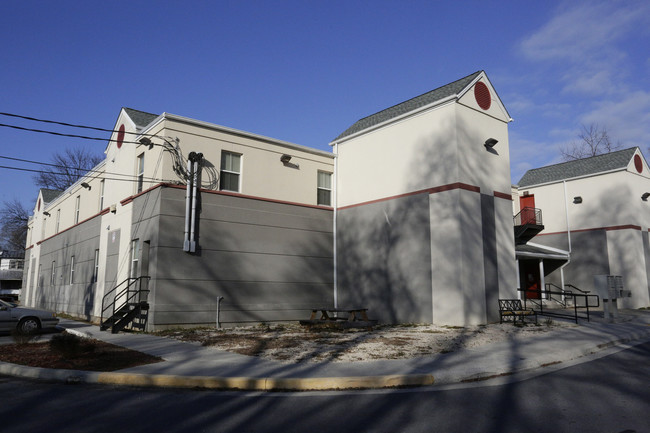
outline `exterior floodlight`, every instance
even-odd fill
[[[581,196],[577,196],[575,197],[574,198],[573,203],[576,204],[581,204],[583,200]]]
[[[287,154],[283,154],[280,159],[283,164],[285,164],[289,163],[292,158],[292,156]]]
[[[52,215],[48,212],[47,211],[43,211],[43,213],[44,215],[49,217],[50,216]]]
[[[650,196],[650,192],[645,192],[647,193],[644,193],[641,197],[643,201],[647,201]]]
[[[87,183],[86,182],[82,182],[81,185],[82,187],[87,189],[90,190],[91,190],[91,186]]]
[[[487,148],[493,148],[498,142],[499,141],[493,138],[489,138],[485,141],[484,146]]]
[[[144,137],[139,140],[139,141],[141,144],[149,146],[149,150],[151,150],[152,149],[154,145],[152,141],[147,137]]]

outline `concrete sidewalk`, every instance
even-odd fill
[[[45,369],[0,363],[0,374],[47,380],[144,386],[187,387],[251,390],[310,390],[379,388],[405,386],[424,386],[437,385],[475,381],[565,363],[619,344],[650,339],[650,311],[626,310],[620,312],[616,323],[607,323],[599,312],[594,313],[591,322],[580,321],[580,327],[563,328],[560,335],[556,332],[464,349],[449,353],[404,360],[383,360],[363,362],[330,362],[287,364],[237,354],[199,345],[146,334],[114,334],[100,331],[98,326],[62,319],[60,325],[70,332],[104,341],[163,358],[164,362],[140,366],[109,373]]]

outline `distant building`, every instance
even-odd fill
[[[24,251],[14,251],[0,250],[0,299],[15,301],[20,297],[23,276],[24,262]]]
[[[529,220],[537,210],[543,229],[528,241],[517,246],[519,286],[524,289],[544,288],[548,282],[560,288],[568,284],[594,293],[594,275],[623,275],[625,288],[631,291],[631,297],[619,300],[619,306],[627,308],[647,307],[650,303],[650,182],[649,166],[638,147],[529,170],[519,182],[514,203],[516,214],[525,214]]]

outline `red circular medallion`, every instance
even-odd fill
[[[636,169],[638,173],[642,173],[643,169],[643,163],[641,158],[637,153],[634,158],[634,164]]]
[[[39,197],[37,204],[37,211],[40,211],[41,207],[41,200]]]
[[[483,82],[479,82],[475,85],[474,90],[475,98],[479,106],[484,110],[488,110],[491,105],[491,97],[490,92],[487,86]]]
[[[118,134],[117,137],[117,145],[118,149],[120,149],[123,143],[125,134],[125,127],[123,123],[119,128]]]

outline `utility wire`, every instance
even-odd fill
[[[69,170],[82,171],[86,174],[105,174],[119,176],[130,176],[130,175],[119,173],[102,171],[98,170],[81,168],[82,167],[73,167],[35,161],[17,158],[5,156],[0,155],[0,159],[5,159],[22,162],[41,165],[48,166],[65,169]],[[148,177],[144,177],[144,180],[150,180],[155,181],[159,179]],[[47,173],[58,174],[56,173],[50,172],[43,170],[37,172]]]
[[[72,134],[68,134],[51,131],[29,128],[22,127],[0,123],[0,127],[10,128],[25,131],[40,133],[48,134],[58,136],[76,138],[99,141],[118,142],[119,140],[110,139]],[[134,144],[143,144],[135,141],[130,141],[122,140],[121,143]],[[160,144],[151,143],[154,145],[158,145]]]
[[[59,175],[66,175],[66,173],[62,173],[46,172],[41,170],[22,168],[8,166],[4,166],[0,165],[0,169],[5,169],[21,171],[40,173],[45,173]],[[121,181],[125,181],[136,182],[140,180],[137,177],[133,178],[120,178],[102,177],[102,179]],[[151,182],[155,181],[159,182],[168,183],[174,183],[175,181],[161,179],[151,178],[144,178],[143,180]],[[120,175],[119,173],[114,175]],[[123,176],[129,176],[128,174]]]
[[[87,129],[105,132],[115,133],[119,133],[121,131],[90,126],[74,124],[63,122],[50,120],[40,119],[32,117],[15,114],[10,113],[0,112],[0,115],[10,117],[18,118],[33,121],[52,124],[57,124],[59,125],[77,128]],[[127,134],[141,135],[154,137],[157,135],[149,134],[141,134],[136,132],[122,131]]]

